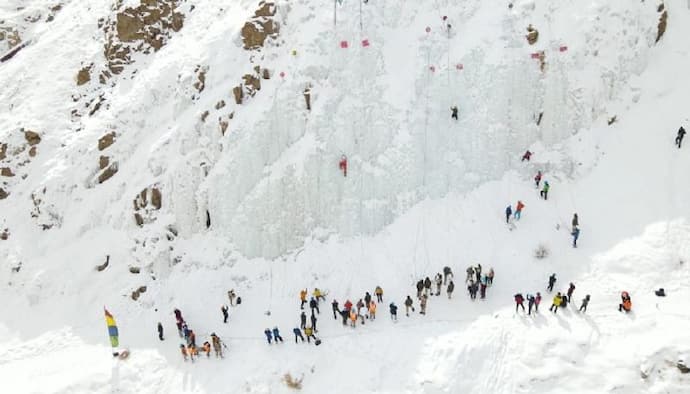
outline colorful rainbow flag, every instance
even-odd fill
[[[106,322],[110,339],[111,344],[113,348],[117,348],[119,345],[118,333],[118,329],[115,322],[114,317],[104,308]]]

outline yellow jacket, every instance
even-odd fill
[[[555,295],[553,299],[553,305],[558,306],[560,306],[562,303],[562,299],[560,295]]]

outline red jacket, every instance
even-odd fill
[[[516,211],[521,211],[524,207],[525,205],[520,201],[519,200],[516,207]]]

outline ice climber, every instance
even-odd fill
[[[524,160],[530,161],[530,159],[532,154],[533,153],[528,150],[527,150],[522,157],[521,161],[526,161]]]
[[[539,170],[537,174],[534,178],[535,183],[536,187],[537,188],[538,188],[542,178],[542,172],[540,171]]]
[[[419,299],[421,296],[422,292],[424,288],[424,282],[423,280],[419,280],[416,285],[417,293],[417,298]]]
[[[428,296],[430,293],[431,286],[432,284],[431,279],[427,276],[424,281],[424,294]]]
[[[680,150],[682,142],[682,141],[686,132],[682,125],[678,131],[677,136],[675,140],[675,143]]]
[[[505,210],[506,219],[506,223],[509,223],[511,215],[512,215],[512,210],[511,205],[508,205]]]
[[[556,274],[554,273],[549,277],[548,281],[548,285],[547,289],[549,292],[553,291],[554,284],[556,283]]]
[[[334,319],[338,320],[337,319],[337,314],[340,314],[340,311],[338,307],[338,303],[337,300],[334,299],[332,303],[332,308]]]
[[[438,273],[435,278],[436,290],[436,296],[439,296],[441,292],[441,287],[443,283],[443,278],[441,274],[442,273]]]
[[[548,198],[548,192],[550,188],[548,181],[546,181],[545,180],[544,185],[540,193],[540,196],[545,200],[549,199]]]
[[[447,290],[448,299],[451,299],[452,292],[454,291],[455,284],[454,286],[453,280],[450,280],[448,285]]]
[[[516,313],[518,312],[518,308],[521,307],[523,311],[524,312],[525,312],[525,308],[523,303],[524,301],[524,299],[521,293],[518,293],[514,295],[514,299],[516,304]]]
[[[157,327],[158,336],[160,341],[163,341],[164,339],[163,327],[161,322],[158,322]]]
[[[451,109],[451,115],[452,119],[458,120],[458,107],[456,106],[452,106]]]

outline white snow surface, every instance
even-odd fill
[[[293,393],[282,380],[285,373],[303,379],[301,393],[688,393],[690,377],[675,367],[679,359],[690,365],[690,183],[690,147],[676,148],[672,142],[680,124],[688,128],[687,88],[690,84],[690,5],[684,0],[667,0],[668,29],[657,44],[658,1],[512,1],[449,0],[403,1],[372,0],[362,5],[354,0],[337,5],[337,25],[333,25],[333,4],[314,0],[276,1],[280,35],[258,51],[244,51],[239,31],[259,4],[250,0],[183,1],[184,25],[158,52],[135,54],[133,63],[103,86],[95,75],[87,85],[76,86],[77,70],[91,63],[102,66],[104,37],[97,20],[114,17],[113,0],[64,1],[50,24],[44,18],[57,0],[4,0],[0,6],[0,27],[13,26],[29,44],[0,68],[0,142],[10,146],[1,167],[11,167],[16,176],[0,179],[9,196],[0,201],[0,230],[9,229],[9,239],[0,241],[0,381],[6,393]],[[454,298],[431,297],[426,315],[405,316],[403,302],[418,279],[433,276],[447,265],[456,273]],[[172,309],[179,307],[201,344],[214,331],[228,344],[227,358],[183,362]],[[316,286],[328,293],[317,324],[322,345],[295,344],[291,329],[299,325],[299,290]],[[350,329],[331,317],[330,300],[356,302],[379,284],[385,291],[377,319]],[[479,263],[497,273],[485,300],[470,301],[464,286],[465,267]],[[162,208],[141,228],[134,222],[132,199],[152,184],[162,190]],[[236,106],[231,91],[256,64],[272,72],[255,96]],[[558,275],[557,292],[575,283],[574,304],[553,315],[545,285],[551,272]],[[102,306],[116,317],[122,346],[132,352],[127,360],[112,359]],[[545,296],[538,315],[515,313],[513,295],[540,292]],[[117,175],[98,185],[98,157],[104,153],[119,164]],[[69,113],[100,94],[107,100],[99,112],[75,120]],[[504,209],[521,199],[527,206],[512,232],[505,226]],[[229,324],[223,324],[220,310],[231,287],[244,299],[230,310]],[[28,159],[22,128],[40,133],[36,157]],[[551,184],[548,202],[541,199],[532,179],[538,169]],[[286,343],[267,346],[262,330],[278,326]],[[581,233],[578,248],[571,248],[570,217],[579,213]],[[207,67],[206,88],[199,94],[193,88],[196,65]],[[97,151],[97,139],[114,129],[117,141],[104,152]],[[622,290],[632,294],[632,313],[617,312]],[[533,47],[524,38],[530,22],[541,32]],[[301,92],[312,84],[312,110],[307,112]],[[544,72],[530,55],[542,49],[547,57]],[[349,157],[347,178],[337,168],[342,153]],[[576,311],[585,293],[593,298],[586,313]],[[396,301],[399,322],[390,321],[387,304]],[[233,112],[223,136],[216,120]],[[545,260],[533,257],[539,244],[551,252]],[[143,284],[148,290],[135,302],[129,294]],[[166,341],[157,340],[156,323],[164,323]],[[459,121],[450,120],[450,106],[459,106]],[[526,149],[535,152],[530,162],[519,161]],[[109,254],[110,267],[95,271]],[[662,286],[668,297],[653,295]]]

